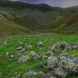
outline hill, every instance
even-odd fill
[[[52,7],[48,5],[44,4],[40,4],[36,5],[37,4],[31,4],[19,2],[18,1],[16,2],[8,2],[10,1],[0,4],[0,13],[9,21],[13,22],[15,24],[24,28],[24,30],[26,29],[30,29],[27,31],[34,33],[54,33],[52,32],[56,33],[60,33],[64,34],[62,33],[69,34],[78,34],[78,22],[77,24],[78,20],[78,15],[77,6],[75,7],[66,8]]]
[[[56,19],[58,18],[59,20],[59,18],[62,14],[61,11],[62,13],[62,9],[57,7],[52,7],[45,4],[41,4],[37,5],[30,4],[17,2],[10,2],[9,4],[9,2],[5,4],[1,4],[0,7],[1,11],[0,9],[1,14],[5,16],[7,19],[12,21],[15,22],[15,23],[27,28],[31,30],[32,32],[34,29],[34,32],[47,32],[45,33],[50,32],[52,32],[54,30],[55,26],[54,27]]]
[[[5,36],[17,34],[24,34],[25,32],[29,32],[29,30],[19,25],[14,23],[14,22],[11,21],[6,19],[4,16],[0,15],[0,37]]]

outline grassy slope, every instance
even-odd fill
[[[4,36],[18,34],[24,34],[25,32],[29,32],[29,30],[25,28],[20,25],[16,24],[13,22],[7,19],[3,16],[1,14],[0,19],[0,36]]]
[[[10,3],[12,4],[6,3],[9,4],[9,5],[4,6],[0,6],[0,13],[5,16],[6,16],[6,17],[10,22],[10,20],[21,26],[21,28],[24,27],[26,28],[26,32],[28,28],[29,30],[27,31],[31,32],[29,31],[34,32],[47,32],[45,33],[49,32],[52,33],[52,32],[72,34],[75,33],[73,34],[78,34],[78,13],[77,9],[78,7],[74,7],[63,9],[62,8],[50,7],[46,5],[33,5],[18,3],[18,6],[17,3]]]
[[[34,32],[48,32],[53,33],[51,32],[59,33],[74,34],[78,34],[78,13],[77,15],[78,12],[77,11],[73,12],[69,10],[70,11],[66,10],[65,9],[64,13],[60,11],[54,10],[55,11],[51,10],[46,12],[43,12],[39,10],[32,10],[31,8],[27,8],[27,11],[26,9],[22,9],[22,11],[17,9],[17,15],[19,13],[20,16],[16,15],[15,20],[14,21],[18,24],[30,29],[31,30],[33,31],[34,29]]]
[[[31,30],[29,31],[38,32],[53,32],[55,30],[56,20],[56,19],[60,18],[58,17],[62,15],[60,13],[61,9],[59,8],[52,7],[52,8],[46,5],[36,5],[38,6],[32,5],[32,8],[28,3],[28,5],[24,7],[18,6],[12,7],[14,6],[9,5],[11,6],[2,7],[1,5],[0,10],[0,12],[8,18],[8,19],[13,21],[14,22],[15,22],[23,27],[25,27],[29,29]],[[57,24],[58,26],[58,23]]]
[[[43,6],[43,10],[42,8],[39,7],[41,6],[36,6],[32,5],[32,7],[29,5],[26,6],[28,7],[24,6],[25,7],[20,6],[20,3],[19,6],[15,7],[17,6],[14,7],[10,5],[11,6],[4,7],[0,6],[0,13],[3,15],[10,21],[10,20],[14,22],[19,25],[22,29],[24,27],[26,30],[26,32],[28,28],[29,30],[27,31],[31,32],[29,31],[34,32],[44,32],[53,33],[51,32],[59,33],[74,34],[78,34],[78,14],[77,7],[68,8],[64,9],[52,7],[52,8],[51,10],[51,6],[49,10],[46,8],[47,6],[46,4],[46,7]]]

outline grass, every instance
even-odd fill
[[[22,26],[17,24],[12,21],[7,19],[7,18],[2,15],[1,17],[0,15],[0,36],[4,36],[2,37],[9,35],[22,34],[26,33],[24,32],[29,32],[29,30],[27,28],[23,27]]]
[[[0,55],[4,55],[2,56],[5,57],[6,56],[6,52],[13,53],[15,53],[17,51],[16,48],[19,44],[19,42],[21,42],[26,45],[30,45],[31,44],[32,45],[32,49],[28,50],[30,51],[28,52],[33,51],[37,52],[41,54],[42,52],[42,54],[48,51],[50,48],[54,43],[64,41],[68,43],[78,43],[78,36],[76,35],[29,35],[25,36],[24,34],[23,36],[21,35],[16,36],[18,35],[14,36],[11,36],[7,38],[7,39],[0,43]],[[14,72],[19,72],[20,73],[30,69],[40,70],[40,68],[38,66],[43,62],[45,62],[40,60],[36,61],[30,61],[26,64],[17,64],[16,61],[12,60],[11,62],[6,61],[8,60],[7,56],[6,58],[2,58],[0,56],[1,61],[0,59],[0,72],[3,72],[4,75],[3,78],[10,78],[11,74],[12,76]],[[73,51],[68,54],[71,55],[78,57],[78,51]],[[39,41],[43,42],[43,47],[42,48],[38,48],[37,46],[38,42],[41,42]],[[4,62],[1,62],[2,59]]]

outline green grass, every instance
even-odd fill
[[[16,51],[16,47],[20,44],[18,43],[21,42],[26,45],[30,45],[31,44],[32,45],[32,49],[28,51],[31,52],[29,51],[34,51],[39,53],[43,53],[42,54],[47,52],[52,45],[57,42],[65,41],[69,43],[78,43],[78,36],[76,35],[58,35],[54,34],[56,35],[26,35],[28,36],[22,35],[24,36],[20,35],[12,36],[8,37],[8,38],[4,41],[0,43],[0,55],[1,55],[5,56],[6,54],[6,52],[13,53],[17,52]],[[45,62],[40,60],[36,61],[30,61],[26,64],[17,64],[16,61],[12,60],[14,61],[8,62],[7,60],[9,59],[7,57],[5,58],[1,58],[0,63],[0,71],[3,72],[4,75],[3,78],[10,78],[11,74],[12,76],[14,72],[19,72],[20,73],[30,69],[39,70],[41,69],[38,67],[42,62]],[[44,46],[41,48],[39,48],[36,46],[39,41],[42,41]],[[78,57],[78,52],[77,54],[78,51],[74,51],[72,52],[71,52],[68,54]],[[4,62],[1,62],[2,59],[3,59]],[[6,45],[5,42],[6,40],[7,43]]]

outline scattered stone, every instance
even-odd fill
[[[48,57],[54,54],[53,52],[49,50],[46,54]]]
[[[46,74],[42,71],[39,71],[38,73],[39,75],[43,75]]]
[[[25,52],[26,50],[27,49],[23,46],[19,46],[15,49],[20,52]]]
[[[9,52],[6,52],[7,57],[9,54]]]
[[[78,50],[78,44],[70,44],[71,50]]]
[[[32,51],[30,52],[32,59],[37,60],[41,58],[41,56],[37,53],[34,51]]]
[[[49,78],[57,78],[53,76],[52,76]]]
[[[11,53],[7,53],[8,55],[7,54],[8,60],[9,61],[16,60],[16,58],[15,54]]]
[[[42,64],[40,66],[44,68],[44,66],[48,66],[46,67],[47,71],[45,73],[41,71],[38,72],[30,70],[29,71],[24,73],[23,76],[23,78],[37,78],[37,76],[43,76],[43,78],[66,78],[67,75],[71,73],[77,73],[78,75],[78,58],[72,57],[65,55],[64,56],[65,52],[66,51],[74,49],[78,49],[78,45],[76,44],[77,45],[68,44],[65,42],[57,43],[53,45],[52,50],[47,52],[47,54],[45,53],[41,55],[34,51],[32,51],[33,46],[30,44],[31,45],[26,45],[25,47],[24,43],[21,42],[19,43],[24,45],[21,45],[16,48],[17,52],[15,56],[15,54],[9,54],[9,52],[6,52],[6,55],[9,56],[9,59],[15,59],[16,57],[17,55],[17,60],[16,59],[17,63],[21,64],[28,63],[28,62],[31,58],[35,60],[41,59],[46,61],[47,59],[47,61],[44,65],[43,61]],[[40,48],[42,48],[44,45],[42,41],[41,41],[37,43],[37,47]],[[13,78],[21,78],[19,73],[16,77],[10,77]],[[25,53],[27,52],[28,49],[30,53],[26,55]],[[7,43],[8,42],[3,43],[6,45]],[[19,55],[18,57],[17,54],[18,55]]]
[[[55,69],[54,72],[54,73],[57,77],[64,78],[67,76],[67,72],[61,67],[59,67]]]
[[[45,74],[43,78],[56,78],[53,74],[53,72],[49,72]]]
[[[27,49],[23,48],[18,52],[22,53],[27,51],[25,50]]]
[[[44,45],[42,41],[39,41],[37,44],[38,49],[39,48],[42,48]]]
[[[19,45],[23,45],[25,43],[23,41],[19,41]]]
[[[21,64],[23,63],[27,63],[30,58],[28,55],[22,55],[18,58],[17,62]]]
[[[54,56],[50,56],[50,58],[49,56],[47,61],[48,65],[48,68],[54,68],[58,63],[58,58]]]
[[[43,55],[42,57],[44,60],[48,59],[48,56],[47,55]]]
[[[29,78],[33,78],[38,75],[38,73],[34,71],[31,70],[29,71],[25,73],[24,73],[23,77],[26,78],[26,77]]]
[[[75,71],[73,72],[77,72],[78,66],[78,58],[66,56],[62,56],[61,58],[61,62],[63,62],[64,66],[63,64],[64,69],[68,70],[70,72]]]
[[[12,55],[10,55],[11,58],[15,58],[14,57],[13,53]]]
[[[69,44],[65,42],[57,42],[57,43],[53,45],[51,49],[54,54],[58,56],[68,50]]]
[[[30,44],[26,46],[28,47],[27,48],[30,50],[34,47]]]
[[[19,46],[15,49],[17,50],[21,50],[23,47],[24,46]]]

